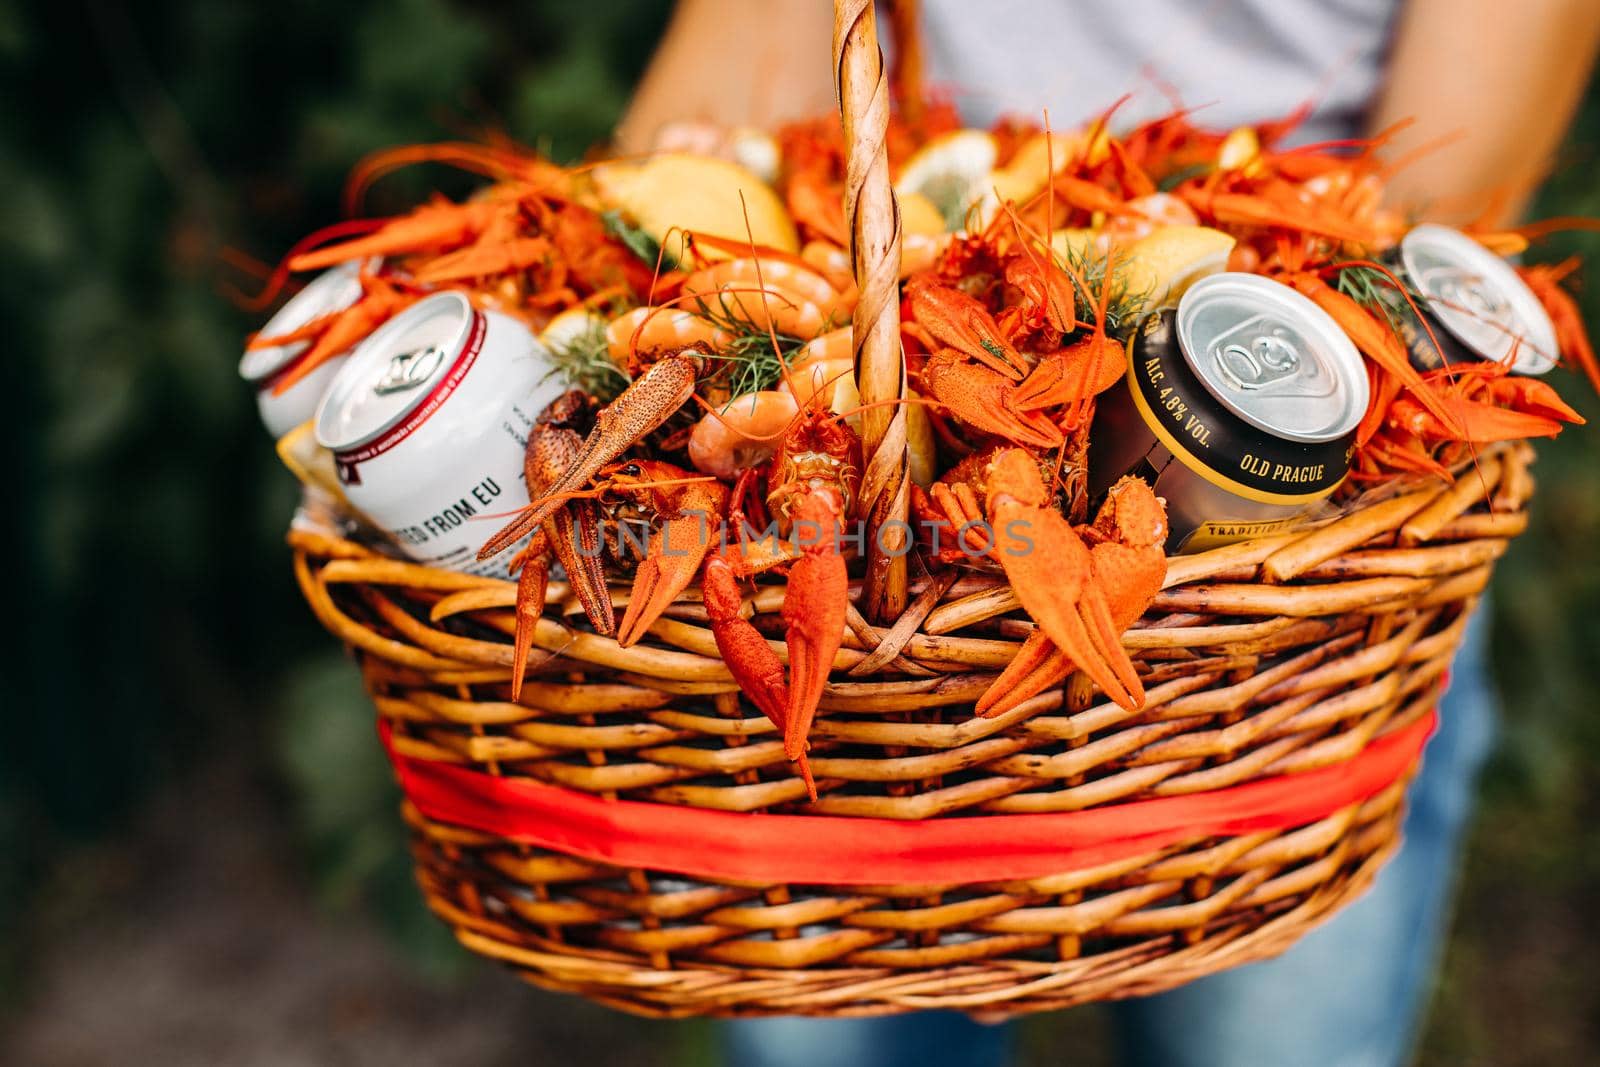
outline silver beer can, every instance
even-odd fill
[[[1542,375],[1558,364],[1559,350],[1554,325],[1535,294],[1507,262],[1459,230],[1435,224],[1416,225],[1403,237],[1391,261],[1400,269],[1401,277],[1420,298],[1421,319],[1403,299],[1391,301],[1391,317],[1418,370],[1429,371],[1447,364],[1488,360],[1505,363],[1513,374]],[[1424,318],[1432,332],[1422,326]]]
[[[1175,308],[1145,316],[1129,340],[1127,386],[1102,393],[1090,439],[1090,492],[1097,495],[1126,473],[1144,477],[1167,502],[1171,552],[1196,551],[1288,529],[1341,484],[1348,474],[1356,430],[1369,402],[1369,386],[1364,364],[1353,343],[1330,316],[1292,288],[1256,274],[1222,273],[1195,282]]]
[[[247,349],[240,361],[238,373],[256,389],[259,414],[272,437],[279,438],[313,417],[322,396],[349,354],[335,356],[279,395],[273,389],[313,347],[308,342],[294,342],[286,345]],[[262,327],[259,336],[269,338],[288,334],[323,316],[344,310],[355,304],[362,294],[360,278],[361,263],[353,261],[333,268],[316,277],[297,293]]]
[[[357,346],[327,392],[314,418],[317,442],[334,454],[338,479],[352,505],[385,531],[408,556],[429,566],[504,578],[516,545],[480,563],[477,551],[516,511],[530,503],[523,476],[526,439],[538,413],[568,386],[530,330],[519,319],[475,309],[460,292],[448,291],[424,299],[388,321]]]

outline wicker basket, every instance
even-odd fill
[[[545,654],[517,704],[509,701],[514,585],[402,563],[305,522],[290,532],[298,580],[315,615],[357,655],[406,789],[418,874],[430,905],[470,949],[510,964],[536,984],[649,1015],[858,1015],[939,1007],[1002,1015],[1159,991],[1223,968],[1276,954],[1360,892],[1397,845],[1405,784],[1468,615],[1508,541],[1525,527],[1532,449],[1521,443],[1484,453],[1473,475],[1399,493],[1316,528],[1171,559],[1165,589],[1125,640],[1148,689],[1148,706],[1133,714],[1097,696],[1081,675],[995,719],[975,718],[971,706],[1020,646],[1030,624],[1000,580],[951,570],[908,581],[904,559],[873,558],[854,586],[849,629],[811,737],[820,800],[808,805],[771,724],[736,691],[693,589],[632,649],[588,632],[564,584],[553,582],[534,642]],[[1338,777],[1366,757],[1410,738],[1413,748],[1382,785],[1288,827],[1195,825],[1091,863],[1080,858],[1018,878],[891,878],[831,883],[810,855],[807,877],[698,876],[672,861],[655,868],[585,845],[580,828],[560,826],[563,843],[435,821],[412,788],[430,768],[600,798],[620,811],[682,812],[684,846],[704,812],[741,813],[750,835],[781,833],[775,810],[811,816],[810,827],[899,819],[911,835],[981,816],[1040,818],[1151,803]],[[903,378],[896,340],[898,221],[882,152],[888,99],[868,0],[839,4],[835,52],[851,162],[847,198],[861,298],[855,323],[863,400],[899,395]],[[906,512],[903,408],[868,410],[864,495],[877,524]],[[758,626],[776,619],[785,590],[770,578],[749,601]]]

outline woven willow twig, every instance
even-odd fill
[[[889,178],[886,145],[891,99],[877,38],[873,0],[838,0],[835,6],[834,47],[835,73],[847,151],[844,208],[851,235],[851,261],[860,295],[851,317],[858,392],[867,408],[862,412],[862,439],[866,463],[860,490],[861,509],[867,520],[868,564],[862,614],[873,621],[894,621],[905,611],[909,498],[906,413],[903,406],[882,406],[880,402],[905,397],[905,373],[899,338],[900,213]]]
[[[553,582],[521,702],[509,701],[512,584],[413,566],[317,531],[292,531],[297,573],[313,612],[356,653],[397,752],[615,797],[728,811],[786,810],[853,818],[931,819],[973,813],[1055,812],[1203,792],[1350,761],[1377,738],[1427,715],[1488,571],[1525,519],[1531,449],[1523,443],[1486,452],[1474,474],[1362,509],[1326,526],[1172,560],[1164,593],[1125,639],[1150,698],[1135,714],[1102,699],[1080,675],[996,719],[976,719],[970,708],[1032,628],[998,573],[941,571],[908,587],[914,603],[893,627],[856,626],[847,633],[811,737],[820,800],[809,805],[770,722],[737,693],[692,590],[632,649],[588,632],[566,586]],[[1400,785],[1306,827],[1218,839],[1198,838],[1116,863],[1017,883],[909,886],[731,885],[596,864],[433,822],[410,810],[419,875],[432,907],[472,949],[506,961],[537,983],[645,1014],[863,1014],[943,1006],[999,1015],[1157,991],[1234,964],[1276,953],[1359,891],[1396,843],[1403,795]],[[781,635],[782,584],[762,584],[747,601],[757,628]]]

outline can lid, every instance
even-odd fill
[[[1434,224],[1422,224],[1411,229],[1400,241],[1400,261],[1412,284],[1425,299],[1428,311],[1457,339],[1483,359],[1509,363],[1511,369],[1522,374],[1542,375],[1557,364],[1559,352],[1554,326],[1534,293],[1508,263],[1459,230]]]
[[[424,299],[389,320],[358,344],[322,399],[314,419],[317,443],[335,452],[351,449],[373,440],[403,421],[433,393],[433,386],[449,373],[478,327],[478,314],[460,292],[446,291]]]
[[[1280,282],[1255,274],[1227,272],[1200,279],[1182,296],[1177,309],[1177,333],[1185,359],[1217,401],[1242,420],[1270,434],[1293,441],[1315,443],[1336,440],[1356,428],[1368,405],[1369,389],[1365,367],[1353,343],[1332,318],[1308,298]]]
[[[352,261],[332,268],[317,276],[281,307],[260,330],[259,336],[268,338],[289,333],[306,325],[319,317],[351,307],[362,295],[360,278],[362,262]],[[286,345],[247,349],[239,362],[239,373],[245,381],[258,382],[276,375],[309,347],[305,341]]]

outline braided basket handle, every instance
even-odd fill
[[[862,404],[869,405],[862,413],[862,437],[866,461],[860,491],[860,513],[866,520],[868,566],[861,604],[862,613],[875,622],[893,622],[906,605],[909,495],[906,406],[880,403],[906,396],[905,367],[899,336],[900,209],[890,182],[886,149],[891,97],[878,39],[873,0],[836,0],[833,42],[835,77],[847,153],[844,208],[851,236],[850,257],[859,295],[852,321],[856,378]]]

